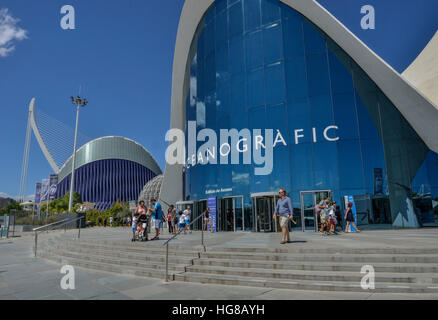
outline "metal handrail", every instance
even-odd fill
[[[166,245],[166,251],[165,278],[165,282],[168,282],[168,255],[169,249],[168,251],[169,243],[169,242],[175,239],[183,230],[181,230],[179,231],[169,239],[163,243],[163,246]],[[202,226],[201,230],[202,230],[201,244],[204,248],[205,251],[204,240],[204,213],[201,214],[201,215],[196,218],[190,223],[187,225],[190,227],[192,225],[201,218],[202,218]]]
[[[80,216],[82,217],[78,217],[70,219],[66,219],[42,226],[43,227],[34,228],[33,230],[35,233],[35,239],[34,254],[35,258],[37,255],[37,245],[38,233],[41,232],[40,229],[46,228],[53,225],[58,224],[59,224],[57,227],[65,226],[65,233],[66,231],[66,226],[71,223],[82,219],[86,217],[84,216]],[[79,223],[78,234],[78,240],[80,237],[81,223]]]
[[[45,228],[52,225],[58,224],[64,222],[68,220],[71,220],[67,218],[65,219],[58,221],[48,224],[45,225],[40,227],[34,228],[33,227],[32,231],[39,231],[39,229]]]

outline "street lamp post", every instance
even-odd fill
[[[78,98],[71,97],[71,100],[72,104],[77,106],[76,122],[75,131],[74,147],[72,161],[71,183],[70,188],[69,201],[69,205],[68,212],[72,213],[73,199],[74,188],[75,172],[75,161],[77,142],[78,123],[79,115],[79,110],[80,106],[85,107],[88,103],[87,99],[83,99],[79,96],[76,97]]]

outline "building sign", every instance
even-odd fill
[[[345,206],[345,208],[347,208],[349,203],[351,202],[353,205],[351,209],[352,213],[353,213],[354,221],[355,226],[357,227],[357,218],[356,207],[354,199],[355,198],[351,195],[347,196],[344,196]],[[349,230],[351,232],[356,232],[354,228],[353,229],[350,223]]]
[[[381,168],[374,168],[373,174],[374,172],[374,194],[383,194],[383,169]]]
[[[207,190],[206,189],[205,194],[209,195],[208,194],[218,193],[227,192],[232,192],[232,188],[219,188],[221,189],[215,189]]]
[[[50,180],[48,179],[42,179],[41,188],[41,201],[46,201],[48,197],[48,192]]]
[[[49,199],[50,201],[54,200],[56,195],[57,189],[58,179],[58,175],[54,174],[52,174],[50,175],[49,184]]]
[[[217,198],[215,197],[211,197],[207,199],[207,207],[209,208],[210,214],[210,219],[213,230],[214,231],[216,232],[217,230]],[[209,224],[207,224],[208,229],[206,230],[211,231],[210,228]]]

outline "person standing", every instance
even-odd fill
[[[169,234],[171,234],[173,233],[173,229],[172,218],[173,220],[172,214],[174,207],[175,206],[171,205],[170,206],[167,213],[168,230]]]
[[[286,196],[286,191],[283,187],[279,191],[280,198],[277,203],[273,217],[274,221],[278,215],[279,219],[280,226],[282,230],[282,235],[281,244],[285,244],[286,242],[290,242],[289,233],[289,221],[293,219],[293,210],[292,203],[290,198]]]
[[[330,221],[329,217],[327,213],[328,212],[330,200],[326,198],[319,203],[316,208],[316,212],[319,213],[320,221],[321,224],[320,231],[323,235],[329,235],[330,229]],[[326,229],[326,231],[323,230]]]
[[[191,210],[190,206],[187,206],[186,210],[184,210],[185,220],[185,228],[184,233],[185,235],[186,231],[189,231],[190,235],[192,232],[190,229],[190,224]]]
[[[149,210],[152,212],[154,220],[155,236],[150,240],[159,240],[160,229],[162,225],[162,221],[163,217],[161,204],[154,199],[151,199],[151,204],[152,202],[153,208]]]

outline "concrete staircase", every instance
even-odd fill
[[[289,289],[328,291],[341,291],[393,293],[438,293],[438,248],[424,249],[383,248],[377,249],[319,248],[287,248],[283,249],[220,247],[208,247],[206,252],[200,247],[189,248],[179,244],[172,244],[169,248],[169,272],[171,280],[201,283]],[[104,271],[160,278],[164,279],[165,251],[161,241],[125,243],[93,240],[76,240],[59,237],[47,240],[41,247],[39,256],[61,263]],[[375,272],[375,289],[362,290],[360,283],[363,276],[360,269],[365,265],[373,265]]]

